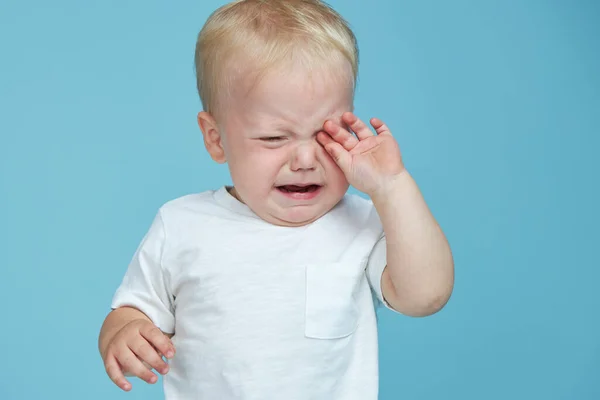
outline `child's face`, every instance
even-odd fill
[[[333,71],[314,71],[310,74],[300,66],[284,72],[270,72],[252,88],[241,84],[232,91],[226,109],[218,123],[225,159],[229,166],[237,197],[263,219],[274,224],[288,226],[300,226],[314,221],[326,213],[339,202],[348,189],[348,183],[342,171],[316,140],[316,135],[322,128],[325,120],[332,119],[341,125],[341,116],[344,112],[353,110],[353,89],[350,84],[351,70],[349,65],[337,68]]]

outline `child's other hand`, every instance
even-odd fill
[[[149,321],[138,319],[127,324],[115,335],[109,343],[103,355],[106,372],[114,383],[122,389],[129,392],[131,385],[125,376],[135,376],[151,384],[157,383],[158,378],[150,369],[154,369],[163,375],[167,373],[169,368],[166,362],[162,359],[163,355],[171,359],[175,352],[172,342],[162,331]]]
[[[372,197],[377,193],[386,189],[405,170],[398,144],[387,127],[381,120],[374,118],[370,121],[375,133],[363,122],[351,112],[345,112],[342,117],[343,126],[348,126],[349,130],[332,121],[326,121],[323,127],[323,131],[318,134],[317,139],[344,173],[349,183],[357,189]]]

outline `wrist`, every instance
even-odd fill
[[[379,206],[384,206],[390,203],[397,203],[397,200],[402,194],[407,192],[413,184],[413,179],[405,168],[403,171],[386,179],[378,188],[378,189],[369,196],[376,208]]]

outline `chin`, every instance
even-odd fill
[[[329,212],[339,201],[339,200],[331,204],[327,204],[321,203],[303,206],[297,206],[278,210],[278,212],[271,214],[274,220],[269,222],[284,226],[297,227],[311,224]]]
[[[326,211],[320,213],[310,212],[304,212],[301,211],[297,212],[289,212],[284,215],[280,219],[281,222],[289,226],[302,226],[307,225],[314,222],[324,215]]]

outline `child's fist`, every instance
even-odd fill
[[[139,319],[128,323],[112,338],[102,355],[107,374],[114,383],[122,389],[129,392],[131,385],[125,376],[135,376],[151,384],[156,383],[159,379],[151,370],[153,369],[164,375],[168,372],[169,367],[162,357],[173,358],[175,351],[174,346],[169,338],[153,324],[147,320]]]

